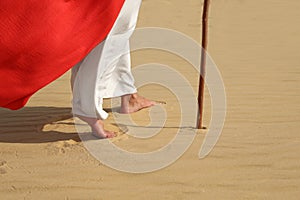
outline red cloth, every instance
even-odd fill
[[[113,25],[125,0],[0,0],[0,107],[4,107],[12,109],[18,109],[24,106],[32,94],[56,79],[81,60],[98,44],[107,36]]]

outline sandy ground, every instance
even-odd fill
[[[299,199],[300,193],[300,65],[299,59],[300,41],[299,11],[300,2],[296,0],[285,1],[273,0],[248,1],[244,0],[213,0],[211,6],[209,52],[219,68],[224,80],[227,96],[227,113],[225,125],[219,141],[209,156],[202,160],[198,158],[199,149],[207,131],[198,131],[193,143],[180,159],[170,166],[152,173],[134,174],[120,172],[103,165],[85,149],[75,130],[70,107],[71,96],[68,73],[34,95],[25,108],[16,112],[0,109],[0,199],[7,199],[173,199]],[[201,17],[201,1],[191,0],[144,0],[141,11],[138,27],[157,26],[174,29],[200,41]],[[165,109],[168,115],[165,126],[158,135],[150,139],[136,139],[123,133],[114,123],[114,119],[110,117],[106,122],[107,128],[118,131],[119,136],[112,142],[121,148],[134,152],[149,152],[164,146],[174,137],[178,130],[187,131],[182,127],[178,127],[180,112],[175,96],[165,88],[155,85],[140,88],[141,93],[150,98],[166,101]],[[167,52],[147,50],[133,53],[133,66],[154,62],[166,64],[181,72],[191,83],[196,91],[197,75],[191,66],[181,58]],[[148,125],[148,109],[132,115],[139,126]],[[210,97],[206,93],[206,104],[204,124],[208,126],[210,117]]]

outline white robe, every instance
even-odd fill
[[[131,67],[129,39],[135,28],[139,11],[141,0],[126,0],[113,27],[106,39],[93,49],[82,61],[72,68],[73,90],[72,110],[74,114],[89,117],[105,119],[109,116],[102,108],[103,98],[107,98],[118,97],[123,95],[136,93],[137,91],[134,85],[134,79],[131,73]]]

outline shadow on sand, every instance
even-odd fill
[[[54,131],[42,131],[44,125],[53,123],[62,120],[71,119],[73,116],[71,112],[71,108],[61,107],[26,107],[17,111],[13,111],[6,109],[0,108],[0,142],[9,143],[41,143],[61,141],[73,139],[79,143],[80,139],[77,133],[78,132],[70,133]],[[58,124],[65,126],[74,126],[74,123],[70,122],[58,122]]]

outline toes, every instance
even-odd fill
[[[158,102],[154,101],[149,101],[149,99],[146,105],[148,105],[145,107],[149,107],[154,106],[160,104]]]
[[[158,105],[159,103],[155,101],[151,101],[151,105],[154,106],[154,105]]]
[[[94,129],[92,129],[92,133],[96,138],[101,139],[112,138],[117,136],[118,135],[114,132],[107,131],[104,133],[96,133],[98,132]]]
[[[116,133],[114,132],[107,132],[106,134],[106,138],[111,138],[116,137]]]

